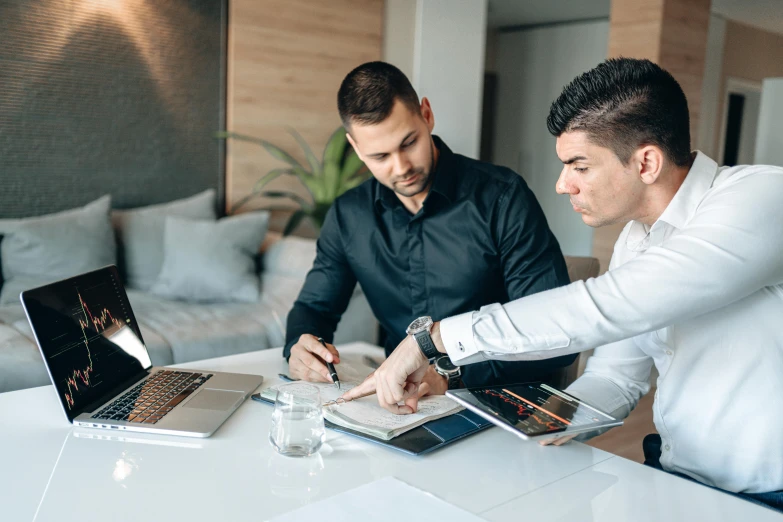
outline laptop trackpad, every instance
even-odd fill
[[[193,399],[183,406],[183,408],[194,408],[223,411],[231,409],[238,401],[245,396],[242,392],[206,389],[196,395]]]

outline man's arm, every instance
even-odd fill
[[[625,419],[636,406],[641,398],[650,391],[649,381],[653,360],[638,348],[635,337],[597,348],[594,353],[588,360],[584,374],[567,388],[567,392],[583,401],[596,407],[618,419]],[[612,428],[603,429],[575,435],[567,435],[541,441],[541,445],[562,445],[573,439],[585,441],[604,433]]]
[[[493,232],[499,253],[507,296],[512,300],[569,284],[568,272],[559,244],[549,228],[542,210],[535,197],[520,176],[514,181],[498,203]],[[539,361],[513,362],[491,361],[468,366],[463,369],[465,385],[472,386],[539,380],[556,369],[571,364],[577,355],[568,355]]]
[[[599,347],[588,360],[584,374],[566,389],[569,393],[618,419],[625,419],[636,406],[641,398],[649,392],[650,388],[649,380],[653,363],[652,359],[638,348],[634,337]],[[601,434],[604,430],[591,432],[579,440],[585,440]]]
[[[783,251],[783,209],[777,200],[783,188],[783,176],[777,168],[757,174],[724,185],[701,204],[697,214],[685,228],[660,246],[651,248],[644,254],[597,278],[541,293],[503,305],[496,304],[484,307],[479,311],[444,320],[440,326],[444,347],[456,365],[491,359],[516,360],[533,360],[578,352],[668,326],[729,305],[763,288],[783,283],[783,262],[779,253]]]
[[[294,305],[287,318],[286,342],[283,354],[287,360],[290,356],[292,347],[299,341],[301,336],[308,334],[321,337],[331,344],[338,323],[348,304],[356,284],[356,278],[346,259],[342,235],[344,228],[340,222],[338,203],[337,201],[327,213],[317,244],[317,254],[312,268],[307,275],[302,289]]]

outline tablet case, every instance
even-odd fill
[[[492,423],[467,409],[448,416],[428,422],[416,428],[410,430],[390,440],[384,440],[334,424],[327,420],[324,421],[327,428],[355,436],[412,455],[421,455],[432,452],[449,444],[492,426]],[[270,400],[264,398],[259,393],[251,395],[252,400],[272,404]]]

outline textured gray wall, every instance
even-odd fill
[[[108,192],[112,194],[115,208],[125,208],[173,200],[214,186],[223,195],[224,145],[211,136],[224,125],[225,36],[227,24],[225,0],[0,0],[0,218],[40,215],[85,204]]]

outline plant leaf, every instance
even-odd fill
[[[289,219],[282,233],[284,237],[290,235],[297,227],[300,223],[303,218],[308,214],[302,210],[296,210]]]
[[[299,169],[307,174],[306,169],[294,158],[282,149],[271,143],[262,139],[232,132],[221,131],[215,134],[217,138],[228,139],[234,139],[261,145],[272,156],[277,159],[289,164],[295,169]]]
[[[341,165],[347,141],[344,128],[340,127],[331,136],[324,150],[323,171],[323,181],[325,189],[324,197],[320,201],[331,201],[336,198],[340,190]]]
[[[239,209],[243,206],[249,201],[255,198],[257,194],[252,193],[242,198],[238,201],[231,207],[230,214],[234,214]]]
[[[313,175],[318,176],[321,170],[321,165],[310,147],[300,134],[292,128],[288,128],[288,132],[294,137],[304,152],[310,167]]]
[[[324,165],[324,172],[323,176],[326,193],[324,198],[319,202],[331,202],[336,198],[340,188],[340,174],[339,165],[329,162]]]
[[[344,160],[340,175],[341,183],[351,178],[365,166],[356,153],[352,150]]]
[[[327,142],[324,151],[322,164],[326,164],[328,162],[334,162],[339,166],[347,143],[346,132],[344,128],[340,125],[332,134]]]
[[[282,198],[286,198],[290,199],[299,204],[302,209],[307,210],[312,209],[312,204],[308,202],[298,195],[294,193],[286,191],[266,191],[257,194],[262,197],[276,198],[274,199]]]
[[[273,180],[283,175],[292,175],[296,176],[294,169],[286,168],[278,168],[270,171],[255,183],[252,190],[252,193],[256,193],[260,191],[264,186]]]

